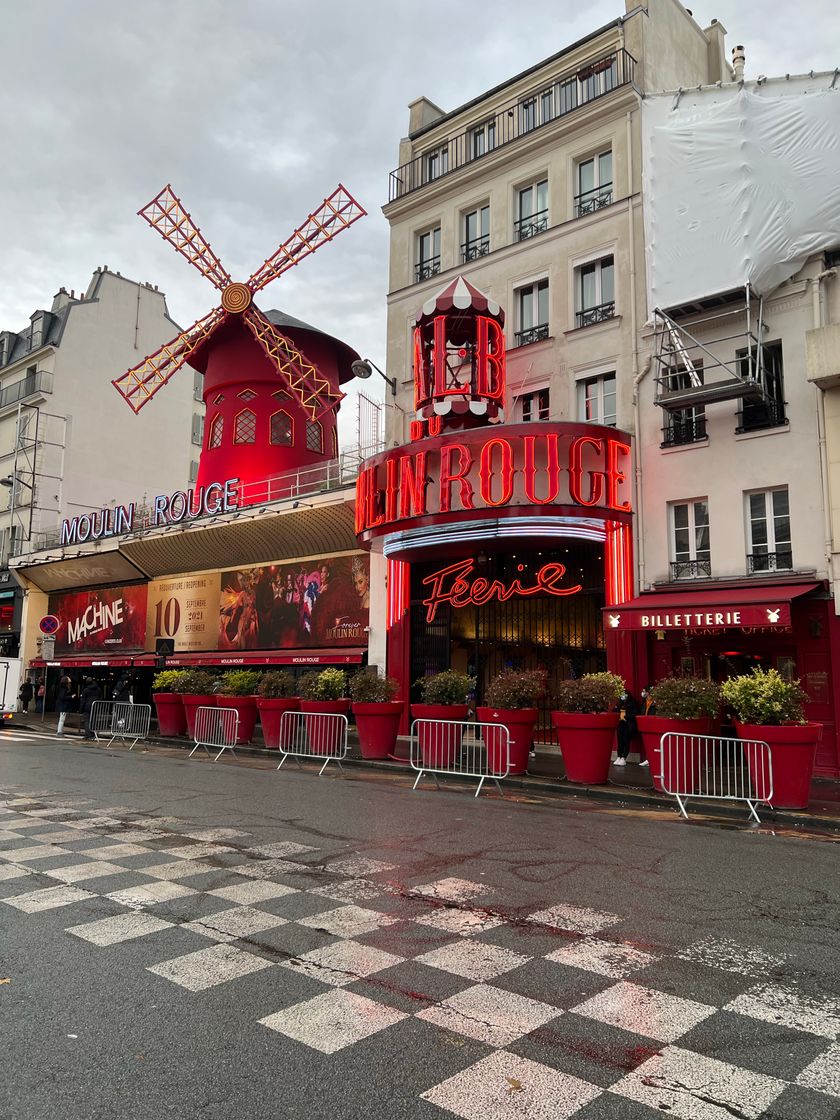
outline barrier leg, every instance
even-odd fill
[[[747,798],[747,804],[749,808],[750,813],[755,822],[760,825],[761,822],[756,810],[757,803]]]
[[[217,755],[213,760],[215,763],[221,757],[225,750],[230,750],[235,759],[236,757],[234,747],[225,745],[221,749]]]
[[[289,756],[285,752],[282,756],[280,761],[276,768],[279,771]]]
[[[205,749],[206,754],[210,757],[210,752],[206,744],[202,744],[196,743],[193,749],[188,756],[188,758],[191,758],[197,749],[201,746]]]
[[[479,783],[474,796],[477,798],[480,794],[485,780],[485,776],[482,776],[479,781]]]
[[[674,795],[679,807],[682,817],[687,820],[689,819],[684,801],[679,793]]]

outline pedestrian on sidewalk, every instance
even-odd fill
[[[46,691],[45,682],[42,680],[38,686],[36,696],[36,712],[39,714],[43,714],[44,710]]]
[[[646,686],[641,693],[641,710],[640,714],[644,716],[654,716],[656,713],[656,705],[651,693],[651,686]],[[649,768],[649,760],[647,759],[644,744],[644,738],[640,734],[639,741],[640,767],[645,768]]]
[[[70,677],[65,674],[60,678],[57,697],[57,707],[59,715],[56,734],[61,737],[64,733],[64,726],[67,713],[72,711],[74,704],[73,685]]]
[[[637,733],[636,717],[639,711],[639,705],[630,692],[624,692],[618,702],[619,722],[617,730],[617,757],[615,763],[617,767],[625,767],[632,739]]]
[[[88,741],[95,738],[91,726],[93,704],[102,697],[102,692],[98,683],[93,678],[87,677],[85,681],[85,686],[81,694],[80,710],[84,717],[84,731],[83,738]]]
[[[131,682],[128,674],[124,673],[115,684],[113,692],[113,697],[114,702],[123,703],[127,703],[131,701]]]
[[[33,697],[34,692],[32,682],[27,678],[22,684],[20,689],[19,696],[22,712],[28,713],[29,707]]]

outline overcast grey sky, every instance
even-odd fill
[[[341,180],[367,209],[370,215],[258,296],[262,308],[278,307],[341,337],[382,366],[384,357],[387,225],[380,212],[401,134],[407,130],[407,102],[422,94],[449,110],[623,13],[623,0],[534,0],[522,6],[503,0],[426,0],[422,3],[378,0],[235,0],[0,0],[4,44],[0,83],[0,151],[0,329],[22,329],[34,308],[47,307],[59,287],[83,289],[100,263],[165,290],[172,316],[185,327],[217,303],[213,288],[135,215],[169,180],[235,279],[244,279]],[[747,76],[830,69],[840,64],[840,28],[835,0],[804,0],[793,6],[773,0],[693,0],[694,17],[704,26],[716,17],[728,29],[727,48],[743,42],[747,53]]]

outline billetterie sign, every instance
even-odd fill
[[[61,528],[61,545],[71,545],[131,533],[136,529],[172,525],[232,511],[238,508],[238,494],[239,480],[235,478],[227,481],[156,496],[150,510],[145,506],[142,511],[142,519],[139,524],[137,504],[117,505],[63,520]]]

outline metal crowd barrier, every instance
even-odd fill
[[[219,749],[214,762],[228,749],[234,754],[238,733],[239,716],[237,710],[230,708],[220,708],[213,706],[198,706],[196,712],[194,737],[195,745],[188,757],[192,756],[199,747],[203,747],[210,757],[210,748]]]
[[[318,776],[323,774],[330,761],[336,761],[339,767],[348,752],[348,720],[346,715],[338,713],[309,713],[289,711],[282,714],[280,725],[279,749],[283,756],[276,770],[281,768],[289,756],[294,757],[300,767],[301,758],[310,758],[323,761]]]
[[[510,736],[507,728],[498,724],[430,719],[415,719],[411,726],[410,761],[412,768],[418,771],[413,788],[416,789],[424,773],[432,773],[439,788],[438,774],[477,778],[479,783],[474,796],[478,797],[487,778],[492,779],[501,793],[500,780],[508,776],[510,769]]]
[[[768,743],[756,740],[741,740],[712,736],[667,732],[660,739],[659,766],[663,791],[675,797],[684,818],[688,819],[685,802],[691,797],[727,801],[745,801],[755,822],[761,824],[756,808],[759,803],[770,803],[773,795],[772,762]]]
[[[118,739],[124,742],[131,740],[130,751],[139,741],[148,738],[151,716],[151,705],[135,704],[128,702],[102,701],[94,701],[91,711],[90,724],[91,730],[97,742],[106,739],[109,745]]]

